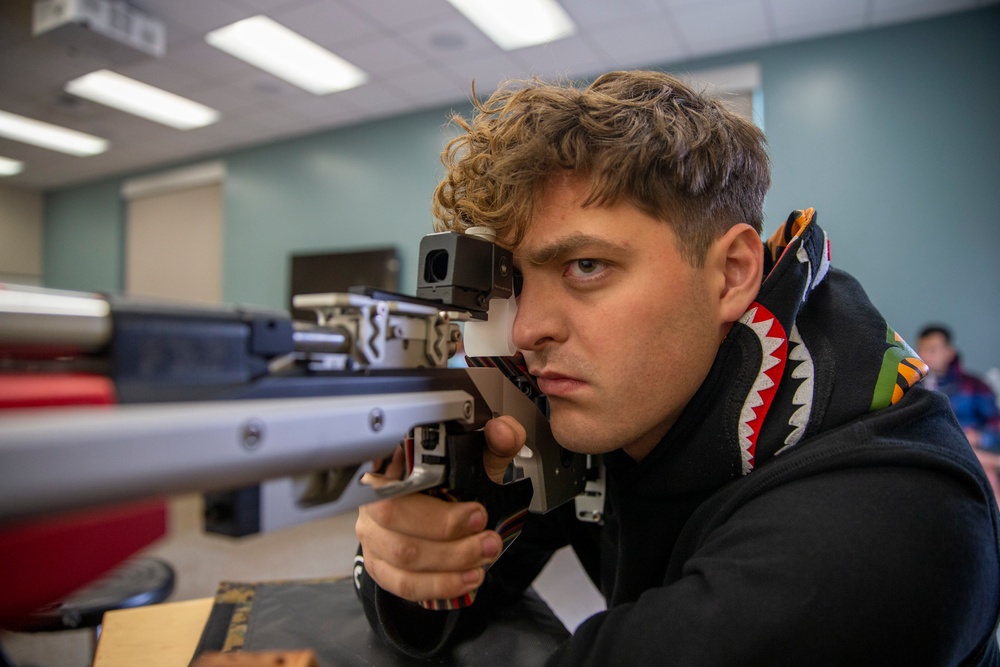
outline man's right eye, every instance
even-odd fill
[[[519,296],[523,285],[523,275],[521,271],[515,267],[513,273],[513,293],[515,297]]]

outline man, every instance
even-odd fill
[[[928,325],[919,332],[917,344],[918,355],[929,365],[930,372],[924,383],[928,388],[938,390],[947,396],[958,421],[985,470],[996,497],[1000,500],[1000,412],[995,395],[988,385],[979,378],[965,371],[961,364],[958,353],[952,342],[951,332],[943,325]]]
[[[512,337],[549,400],[552,431],[563,447],[603,457],[608,487],[603,525],[580,523],[569,506],[529,519],[520,537],[499,561],[500,543],[478,503],[447,503],[419,494],[362,507],[357,526],[364,556],[356,580],[369,620],[384,639],[411,655],[430,655],[484,623],[492,607],[520,595],[555,550],[569,543],[608,601],[608,611],[592,616],[549,660],[558,665],[861,664],[996,664],[994,632],[1000,610],[997,510],[987,483],[941,395],[913,387],[926,368],[881,318],[852,277],[829,267],[830,247],[811,210],[796,211],[763,248],[760,238],[762,201],[771,177],[760,130],[666,74],[619,71],[602,76],[584,90],[536,83],[504,88],[492,96],[445,151],[446,176],[435,194],[435,212],[442,228],[492,227],[513,253],[523,279]],[[496,482],[524,439],[523,428],[507,416],[487,424],[484,466]],[[427,611],[416,601],[456,597],[478,588],[476,603],[462,611]],[[398,456],[385,474],[399,474]]]
[[[955,414],[969,441],[975,447],[990,450],[1000,449],[1000,413],[994,393],[986,383],[963,369],[956,349],[953,345],[950,331],[942,325],[930,325],[923,328],[918,335],[917,352],[929,367],[930,373],[925,383],[928,387],[940,391],[948,396]]]

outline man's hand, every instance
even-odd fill
[[[409,495],[361,506],[355,530],[364,551],[365,569],[381,588],[407,600],[452,599],[465,594],[482,584],[485,567],[499,557],[503,543],[498,533],[486,529],[487,513],[481,504],[474,502],[447,502],[422,493]],[[484,467],[491,480],[502,484],[504,471],[526,440],[526,430],[512,417],[502,416],[487,422],[485,430],[487,446],[483,453]],[[397,450],[384,477],[398,480],[403,474],[403,451]]]

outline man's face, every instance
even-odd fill
[[[552,430],[557,440],[568,449],[586,453],[604,453],[621,447],[638,461],[667,433],[708,373],[725,332],[712,296],[714,289],[705,269],[694,268],[682,257],[672,228],[625,203],[609,208],[579,207],[587,193],[584,181],[556,177],[543,192],[538,209],[521,244],[514,249],[515,261],[524,278],[512,334],[515,345],[524,353],[529,369],[550,401]]]
[[[947,341],[943,334],[935,332],[927,335],[919,339],[917,345],[917,353],[935,374],[941,375],[945,373],[955,357],[955,350]]]

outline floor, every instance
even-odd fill
[[[357,542],[354,532],[355,515],[351,513],[313,521],[272,533],[237,539],[205,534],[201,529],[201,496],[192,495],[174,498],[170,504],[170,524],[167,536],[142,553],[164,558],[174,566],[178,578],[170,602],[212,596],[220,580],[255,581],[350,575]],[[584,573],[572,552],[559,551],[536,581],[535,588],[569,629],[573,629],[593,613],[603,609],[603,600]],[[2,633],[0,643],[16,667],[84,667],[89,665],[93,648],[90,630],[49,634]]]

